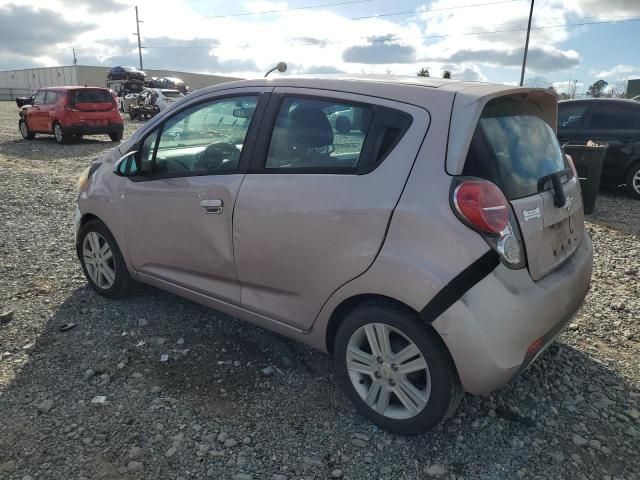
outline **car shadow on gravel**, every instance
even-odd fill
[[[314,472],[327,477],[333,468],[340,467],[352,478],[428,478],[434,465],[466,478],[515,478],[520,470],[547,478],[577,478],[595,471],[612,476],[626,472],[633,460],[610,454],[639,445],[622,443],[613,432],[628,427],[618,412],[628,408],[630,386],[610,367],[563,343],[556,344],[522,375],[489,398],[466,396],[458,412],[429,434],[406,439],[378,430],[357,414],[335,384],[332,363],[327,356],[272,333],[154,288],[143,287],[126,299],[110,302],[83,286],[73,291],[46,322],[36,343],[16,349],[9,358],[24,363],[13,380],[0,391],[0,463],[15,461],[15,478],[40,472],[43,478],[61,478],[70,473],[98,478],[103,470],[121,466],[130,448],[136,445],[156,452],[144,478],[174,478],[169,473],[182,469],[164,453],[176,435],[185,435],[180,460],[192,469],[224,471],[226,461],[195,454],[208,435],[226,432],[251,444],[253,461],[270,463],[272,457],[288,458],[290,479]],[[582,438],[598,442],[582,445]]]
[[[111,141],[108,136],[89,136],[77,141],[63,145],[57,143],[53,136],[41,136],[31,140],[17,139],[0,142],[0,155],[38,161],[42,161],[46,162],[51,160],[70,159],[94,155],[118,145],[120,143]]]
[[[600,191],[597,198],[595,210],[592,214],[585,216],[586,222],[613,229],[625,234],[640,234],[640,201],[627,197],[623,189],[611,188],[610,187]]]

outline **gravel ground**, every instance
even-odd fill
[[[146,286],[124,301],[107,301],[88,290],[73,250],[74,178],[100,151],[114,145],[105,137],[88,137],[80,144],[59,146],[50,136],[24,142],[18,134],[16,105],[0,102],[0,311],[14,311],[13,318],[0,319],[0,479],[177,479],[200,478],[229,479],[487,479],[640,479],[640,281],[640,203],[611,193],[600,196],[597,214],[587,218],[595,246],[595,265],[592,287],[583,309],[558,342],[518,379],[488,398],[466,396],[457,414],[428,435],[406,438],[383,433],[359,417],[335,384],[331,361],[324,355],[214,311]],[[128,121],[125,134],[129,134],[141,124]]]

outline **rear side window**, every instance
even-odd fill
[[[287,97],[283,100],[276,121],[270,144],[265,167],[269,169],[310,169],[355,170],[358,165],[373,111],[372,107],[315,99]]]
[[[558,104],[558,128],[578,128],[582,123],[584,115],[587,109],[587,105],[581,104]]]
[[[633,129],[637,127],[640,116],[640,109],[630,108],[626,105],[598,104],[594,104],[588,128],[591,129],[605,130],[628,129]]]
[[[568,167],[554,132],[546,122],[536,115],[537,106],[528,102],[513,102],[506,100],[489,103],[478,122],[467,157],[463,174],[487,179],[496,184],[509,200],[530,196],[538,193],[540,180],[549,175],[564,170]]]
[[[112,98],[111,94],[108,90],[100,89],[82,89],[72,91],[71,96],[73,104],[82,103],[112,103]]]

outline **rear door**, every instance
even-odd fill
[[[425,110],[409,105],[347,93],[294,88],[276,88],[263,123],[253,163],[240,188],[234,212],[234,247],[238,277],[242,287],[242,303],[245,308],[302,330],[309,329],[323,304],[336,289],[366,271],[374,260],[383,242],[389,221],[429,125],[430,117]],[[348,131],[338,131],[329,118],[333,112],[354,109],[353,122]]]
[[[624,178],[627,166],[631,160],[640,154],[637,146],[640,141],[640,105],[619,101],[593,101],[586,127],[586,133],[591,140],[608,145],[607,153],[603,167],[602,183],[617,185],[624,183]]]
[[[527,255],[528,267],[532,278],[537,281],[550,273],[572,255],[583,238],[584,226],[584,216],[578,179],[574,176],[565,159],[554,131],[540,118],[537,106],[529,102],[512,99],[498,99],[490,102],[485,108],[477,125],[464,169],[464,174],[488,179],[500,187],[512,206],[519,223]],[[556,175],[565,200],[561,205],[557,201],[563,195],[555,196],[552,177]]]

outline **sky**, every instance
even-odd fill
[[[72,64],[74,47],[80,65],[138,65],[137,41],[134,5],[139,7],[144,67],[207,73],[248,78],[261,76],[280,60],[289,63],[288,74],[321,73],[386,73],[400,75],[415,75],[420,68],[428,68],[432,76],[441,76],[444,70],[450,70],[454,79],[514,84],[519,82],[530,0],[186,0],[159,1],[155,0],[0,0],[0,69],[9,69]],[[628,78],[640,78],[640,0],[535,0],[525,83],[541,86],[553,85],[560,93],[577,81],[578,93],[599,79],[605,80],[613,87],[621,87]]]

